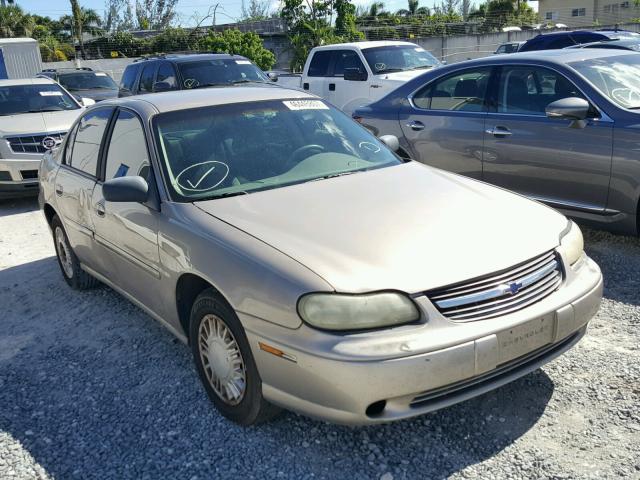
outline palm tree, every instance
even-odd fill
[[[368,14],[369,17],[376,17],[384,13],[384,3],[379,1],[377,1],[372,3],[369,7]]]
[[[92,35],[96,35],[102,33],[102,19],[95,10],[81,7],[78,0],[70,0],[72,11],[72,16],[66,15],[60,18],[60,22],[67,26],[77,40],[81,50],[83,58],[86,58],[86,53],[84,45],[83,32],[86,32]]]
[[[31,36],[35,23],[30,15],[24,13],[20,7],[15,5],[10,5],[5,7],[0,7],[0,37]]]
[[[417,12],[418,8],[419,0],[408,0],[408,9],[401,9],[396,12],[397,15],[407,16],[408,15],[415,15]]]

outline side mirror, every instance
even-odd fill
[[[274,72],[267,72],[267,75],[269,79],[273,82],[277,82],[278,80],[278,74]]]
[[[572,97],[568,97],[553,102],[547,105],[545,111],[548,118],[564,119],[571,120],[583,120],[587,118],[590,110],[590,106],[588,102],[582,98]]]
[[[155,82],[153,86],[153,91],[156,92],[160,92],[173,90],[173,88],[170,83],[162,81],[158,82]]]
[[[366,81],[368,77],[366,71],[362,71],[358,68],[344,68],[344,80],[349,81]]]
[[[149,194],[149,187],[147,182],[140,176],[128,176],[126,177],[118,177],[104,182],[102,189],[105,200],[112,202],[131,202],[142,203],[148,200]]]
[[[399,142],[398,138],[394,135],[384,135],[380,137],[379,136],[379,140],[383,142],[387,147],[389,147],[392,151],[397,152],[400,148]]]
[[[82,97],[80,100],[81,104],[86,107],[88,107],[93,105],[96,103],[95,100],[94,100],[90,98]]]

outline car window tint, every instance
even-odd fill
[[[491,71],[491,67],[466,70],[448,75],[426,86],[413,97],[413,102],[417,108],[435,110],[443,110],[477,112],[486,111],[484,99]]]
[[[315,52],[310,64],[308,71],[308,76],[313,77],[318,77],[327,76],[329,64],[334,51],[319,51]]]
[[[64,158],[64,164],[71,165],[71,156],[73,149],[73,144],[77,130],[78,126],[76,125],[68,134],[65,153]]]
[[[567,35],[568,36],[563,36],[552,40],[547,43],[546,46],[543,46],[542,49],[559,49],[576,44],[576,43],[571,37]]]
[[[563,98],[572,97],[584,98],[576,86],[562,75],[550,69],[532,66],[516,66],[512,67],[503,67],[498,88],[497,111],[501,113],[536,115],[544,116],[546,107],[549,103]]]
[[[140,80],[139,88],[139,92],[142,93],[153,92],[153,79],[155,71],[155,65],[146,65],[143,70]]]
[[[348,50],[336,51],[336,60],[333,75],[336,76],[344,76],[344,70],[348,68],[351,69],[357,68],[360,72],[364,72],[365,70],[364,66],[358,55],[355,51]]]
[[[71,159],[71,166],[74,168],[94,176],[96,175],[100,146],[104,133],[113,110],[110,108],[103,108],[91,112],[87,114],[80,120],[75,137]]]
[[[164,62],[159,66],[156,82],[164,82],[169,84],[169,88],[173,89],[177,89],[177,83],[175,70],[172,65],[168,62]]]
[[[133,89],[136,78],[136,75],[138,70],[137,66],[132,66],[126,68],[121,79],[120,88],[125,90],[132,91]]]
[[[148,180],[149,170],[149,161],[144,132],[141,124],[138,118],[132,113],[125,110],[121,110],[118,115],[111,137],[108,148],[105,172],[105,180],[126,176],[140,176]]]

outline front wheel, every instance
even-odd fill
[[[207,290],[197,297],[192,308],[190,322],[190,340],[192,352],[198,373],[208,395],[220,413],[227,418],[242,425],[251,425],[267,421],[279,412],[278,408],[268,403],[262,396],[262,384],[243,328],[234,312],[221,299],[213,290]]]

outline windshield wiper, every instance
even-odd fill
[[[310,180],[307,182],[311,182],[318,181],[333,178],[349,175],[360,172],[366,170],[354,170],[352,171],[343,172],[337,173],[329,174],[319,177],[314,178]]]
[[[36,113],[55,112],[62,111],[65,109],[57,108],[55,109],[48,109],[30,110],[26,112],[21,112],[24,113]]]
[[[234,192],[228,192],[217,195],[214,195],[206,199],[211,200],[221,198],[227,198],[235,196],[244,195],[248,195],[248,191],[238,191]]]
[[[252,80],[244,79],[243,79],[230,82],[232,84],[253,83],[267,83],[266,81],[258,80]]]
[[[387,68],[389,69],[379,70],[374,73],[379,74],[390,73],[406,71],[404,69],[400,68]]]
[[[423,65],[421,66],[413,67],[409,70],[429,69],[434,67],[434,65]]]

